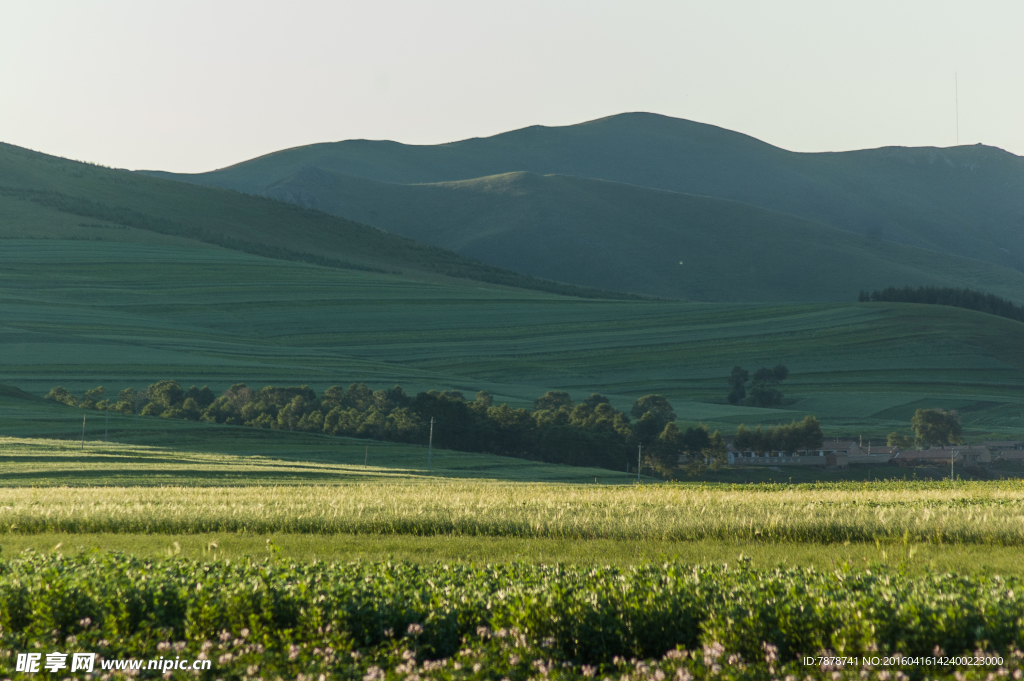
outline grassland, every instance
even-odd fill
[[[434,449],[428,467],[428,447],[206,424],[176,428],[157,418],[140,418],[142,428],[133,429],[132,419],[112,419],[111,436],[147,441],[175,439],[180,443],[176,448],[118,442],[59,440],[0,438],[0,488],[124,486],[132,487],[269,486],[324,485],[446,479],[486,479],[491,481],[621,484],[633,483],[637,476],[605,469],[554,465],[506,457]],[[104,437],[103,421],[89,435]],[[5,493],[18,494],[13,488]]]
[[[525,405],[548,389],[566,389],[578,398],[599,390],[625,409],[641,394],[656,392],[668,395],[683,422],[703,421],[730,431],[739,423],[775,423],[814,412],[830,433],[879,438],[907,425],[916,407],[960,408],[969,435],[1013,437],[1024,431],[1024,340],[1019,323],[963,310],[898,304],[772,305],[580,300],[532,292],[334,269],[264,258],[211,247],[57,240],[6,240],[0,256],[0,381],[41,396],[55,384],[80,392],[101,383],[111,391],[170,378],[222,390],[241,380],[255,385],[308,383],[317,389],[363,380],[375,388],[401,383],[408,392],[430,389],[486,390],[515,406]],[[752,369],[781,362],[791,369],[784,390],[791,400],[782,410],[762,410],[723,404],[728,372],[736,363]],[[47,436],[55,430],[28,425],[30,404],[5,404],[0,426],[7,434]],[[57,431],[74,433],[75,410],[68,411]],[[19,417],[27,420],[23,431],[4,426]]]

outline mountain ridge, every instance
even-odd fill
[[[516,171],[577,176],[731,200],[808,219],[859,234],[869,234],[896,243],[969,257],[1024,271],[1024,158],[993,147],[895,147],[839,152],[793,152],[721,127],[653,114],[630,113],[569,126],[533,126],[492,136],[434,145],[408,145],[387,141],[352,140],[285,149],[209,173],[190,175],[158,174],[164,177],[258,194],[304,167],[313,167],[384,182],[410,184],[465,180]]]

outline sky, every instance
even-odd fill
[[[885,146],[951,146],[984,142],[1024,156],[1024,1],[793,0],[685,2],[522,1],[323,2],[95,0],[91,1],[0,0],[0,141],[64,157],[126,168],[200,173],[284,148],[354,138],[389,139],[411,144],[433,144],[498,133],[531,125],[567,125],[628,111],[647,111],[719,125],[794,151],[834,151]]]

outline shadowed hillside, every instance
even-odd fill
[[[225,248],[246,253],[345,269],[453,277],[588,297],[620,297],[606,292],[588,291],[503,270],[358,223],[270,199],[185,184],[59,158],[0,143],[0,238],[56,239],[82,241],[121,241]]]
[[[515,173],[450,183],[407,185],[384,183],[309,167],[266,188],[268,196],[340,215],[498,266],[539,277],[628,292],[711,301],[852,301],[861,290],[905,284],[959,286],[968,285],[1024,301],[1024,274],[1015,270],[853,234],[800,218],[735,202],[570,176],[540,176],[529,173]]]
[[[277,152],[214,172],[170,177],[258,194],[305,168],[317,168],[390,183],[430,183],[471,179],[517,171],[580,176],[734,200],[811,219],[841,229],[905,244],[979,259],[1024,270],[1024,159],[999,149],[982,146],[946,148],[886,148],[849,152],[803,154],[783,150],[742,134],[708,125],[646,113],[631,113],[565,127],[535,126],[498,135],[435,146],[413,146],[385,141],[355,140],[306,146]]]

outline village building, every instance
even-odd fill
[[[896,446],[865,444],[854,440],[826,440],[817,449],[792,452],[756,452],[749,450],[740,451],[734,444],[734,438],[728,437],[726,446],[729,464],[740,466],[806,466],[843,468],[852,465],[947,465],[952,461],[958,464],[988,464],[995,460],[1012,460],[1024,463],[1024,441],[993,441],[978,445],[966,445],[939,447],[932,447],[926,450],[902,450]],[[686,456],[682,456],[679,463],[685,463]]]
[[[823,467],[829,465],[826,457],[817,451],[788,453],[784,452],[769,452],[759,453],[751,451],[739,451],[732,445],[727,446],[728,463],[733,465],[750,466],[775,466],[794,465]]]
[[[962,462],[958,451],[947,452],[936,450],[901,450],[892,458],[891,463],[897,465],[935,465],[943,463],[949,463],[951,459],[955,462]]]
[[[760,453],[748,450],[740,451],[731,443],[727,445],[728,460],[731,465],[772,466],[793,465],[842,468],[849,465],[851,456],[856,457],[862,455],[863,450],[857,442],[852,440],[827,440],[819,448],[788,453],[784,452],[768,452]]]
[[[850,464],[859,465],[887,465],[900,450],[898,447],[888,446],[875,446],[870,443],[866,447],[858,446],[859,451],[847,455]]]
[[[982,444],[991,451],[993,458],[998,461],[1016,461],[1024,463],[1024,442],[1020,441],[987,441]]]
[[[902,450],[893,457],[892,462],[898,465],[941,465],[951,463],[984,464],[991,463],[992,457],[990,450],[981,444],[974,446],[959,446],[933,447],[927,450]]]
[[[964,462],[971,464],[980,464],[991,463],[993,459],[992,454],[989,448],[983,445],[978,445],[968,446],[960,445],[958,446],[933,447],[928,451],[935,451],[944,452],[948,458],[950,452],[954,451],[958,451]]]

